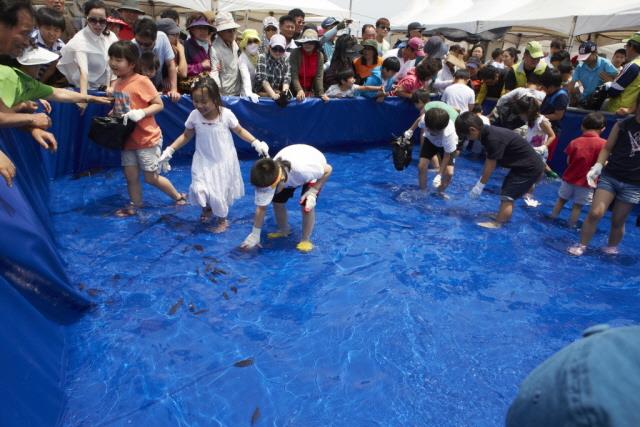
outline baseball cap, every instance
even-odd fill
[[[413,37],[408,41],[407,46],[414,50],[417,56],[421,57],[425,55],[423,48],[424,50],[424,44],[421,38],[417,37]]]
[[[470,57],[469,59],[468,57],[466,64],[466,68],[477,68],[479,69],[481,67],[481,63],[479,59],[475,57]]]
[[[322,21],[321,26],[323,29],[327,29],[334,25],[338,24],[338,20],[336,18],[332,17],[327,17]]]
[[[535,59],[544,57],[544,53],[543,52],[542,47],[539,42],[535,41],[532,41],[526,44],[525,52],[528,52],[531,57]]]
[[[508,410],[506,427],[572,426],[593,427],[640,426],[640,413],[637,409],[640,403],[640,326],[632,326],[611,328],[607,325],[596,325],[584,331],[581,339],[570,344],[549,358],[530,373],[521,385],[518,394]]]
[[[160,18],[156,23],[158,30],[163,32],[168,35],[173,35],[180,34],[181,30],[173,19],[169,18]]]
[[[273,28],[277,29],[279,28],[279,24],[278,20],[275,17],[271,16],[267,16],[263,21],[263,28],[265,29],[269,27],[273,27]]]
[[[424,30],[425,28],[423,25],[418,22],[412,22],[408,25],[407,30],[407,31],[420,30]]]
[[[635,32],[629,39],[625,39],[621,41],[625,43],[631,42],[639,45],[640,45],[640,32]]]
[[[270,47],[271,47],[279,46],[286,50],[286,40],[284,36],[280,34],[274,34],[270,39],[269,43]]]
[[[268,206],[272,201],[275,194],[276,189],[270,186],[268,187],[254,187],[255,191],[254,202],[256,206]]]
[[[594,43],[590,41],[585,41],[580,44],[579,49],[578,61],[585,61],[591,54],[592,53],[597,51],[597,45]]]
[[[429,57],[430,58],[440,59],[444,58],[447,54],[449,49],[447,45],[440,36],[433,36],[428,39],[425,45],[424,50]]]

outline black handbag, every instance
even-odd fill
[[[394,166],[396,170],[401,171],[408,167],[411,162],[412,158],[412,151],[411,140],[405,138],[401,136],[393,138],[391,142],[392,149],[392,153]]]
[[[108,149],[115,150],[122,150],[127,139],[136,127],[136,122],[129,120],[125,126],[122,117],[107,116],[105,117],[93,117],[88,137],[96,144]]]
[[[589,110],[600,110],[602,106],[608,95],[607,90],[605,85],[600,85],[587,97],[579,102],[578,107]]]

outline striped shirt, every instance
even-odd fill
[[[60,38],[56,40],[51,47],[47,46],[41,36],[40,31],[36,29],[32,34],[33,41],[35,42],[36,46],[43,48],[55,53],[59,56],[61,55],[61,51],[65,44]],[[36,78],[38,81],[42,81],[42,78],[49,67],[51,63],[47,64],[42,64],[39,69]]]

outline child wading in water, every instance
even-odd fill
[[[140,54],[137,46],[130,41],[119,41],[112,44],[108,50],[109,60],[109,65],[117,79],[113,85],[114,108],[110,114],[123,116],[125,120],[137,122],[135,129],[128,138],[121,155],[121,160],[127,184],[130,200],[130,205],[115,212],[120,217],[135,215],[136,209],[142,207],[142,190],[139,179],[140,168],[142,169],[145,181],[159,189],[172,198],[179,205],[186,204],[186,195],[178,193],[170,181],[158,174],[158,169],[162,143],[162,133],[153,116],[163,110],[163,103],[159,94],[151,82],[147,77],[137,73],[138,63]]]
[[[201,221],[208,221],[214,214],[218,219],[218,223],[212,232],[219,233],[225,231],[228,226],[227,218],[229,207],[237,199],[244,195],[244,187],[236,151],[234,145],[231,130],[244,140],[250,143],[260,156],[268,156],[269,147],[266,143],[258,140],[241,126],[233,112],[223,106],[218,86],[211,77],[200,77],[193,85],[191,94],[195,110],[191,112],[185,124],[185,131],[169,146],[163,152],[160,160],[164,168],[176,150],[188,143],[195,134],[196,138],[195,151],[192,163],[192,181],[189,191],[189,198],[192,204],[196,204],[202,207]]]

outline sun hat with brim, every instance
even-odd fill
[[[526,44],[525,52],[528,52],[530,56],[534,59],[536,59],[544,57],[544,53],[542,47],[540,43],[536,41],[532,41]]]
[[[261,38],[257,31],[254,29],[247,29],[242,32],[241,41],[239,42],[239,46],[241,49],[245,49],[247,45],[248,45],[250,40],[256,40],[257,44],[261,44]]]
[[[187,29],[190,29],[196,27],[206,27],[211,30],[215,29],[206,19],[201,17],[201,18],[196,19],[190,23],[187,27]]]
[[[160,18],[156,23],[158,30],[163,32],[168,35],[176,35],[181,33],[181,30],[173,19],[169,18]]]
[[[319,41],[318,34],[314,29],[306,29],[302,34],[300,39],[294,41],[297,45],[301,46],[305,43],[314,43],[319,45]]]
[[[228,12],[221,12],[217,14],[215,21],[215,27],[218,33],[219,32],[232,29],[236,29],[240,27],[234,20],[232,14]]]
[[[279,22],[276,18],[272,16],[267,16],[263,21],[263,29],[268,29],[266,28],[272,27],[278,30],[279,26]]]
[[[255,205],[260,206],[268,206],[272,201],[276,190],[270,186],[268,187],[255,187],[255,192],[254,201]]]
[[[107,23],[109,24],[113,24],[122,26],[126,26],[127,24],[122,19],[116,18],[112,16],[108,16],[110,17],[107,17]]]
[[[445,56],[445,61],[453,65],[458,69],[466,69],[466,65],[464,61],[455,55],[455,54],[450,53]]]
[[[121,5],[119,6],[118,6],[117,10],[127,10],[136,12],[142,14],[147,13],[143,10],[139,8],[139,5],[138,0],[123,0]]]
[[[583,332],[582,338],[570,344],[553,355],[532,371],[520,385],[518,394],[508,410],[505,426],[510,427],[573,426],[590,427],[640,426],[640,355],[640,326],[631,326],[610,328],[606,325],[596,325]]]
[[[28,66],[35,65],[39,65],[48,64],[60,58],[59,55],[44,48],[40,47],[36,47],[25,50],[21,56],[16,59],[22,65]]]
[[[631,37],[627,39],[623,39],[622,42],[625,43],[631,42],[636,44],[640,46],[640,32],[635,32]]]

